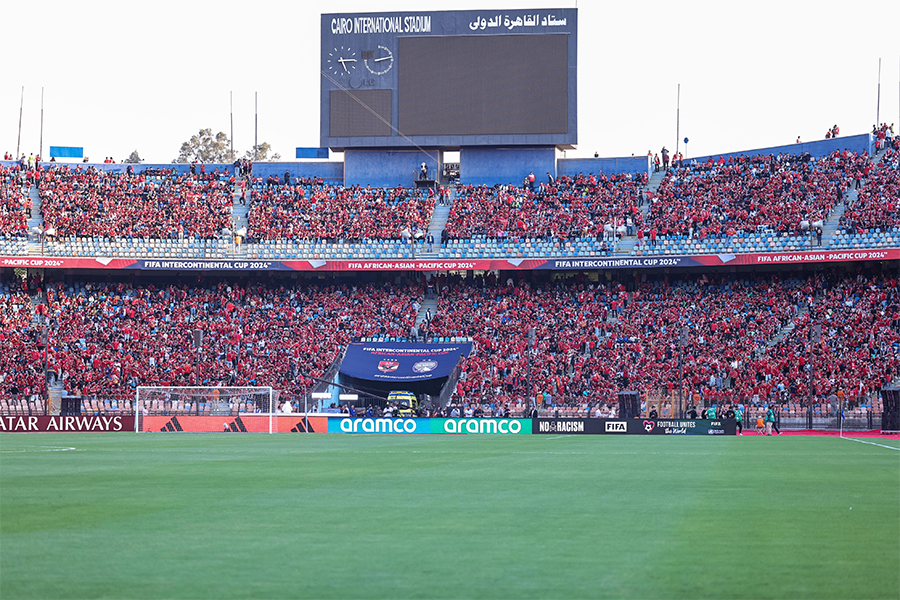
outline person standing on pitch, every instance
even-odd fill
[[[734,418],[735,418],[737,435],[743,435],[743,411],[741,405],[733,406]]]
[[[775,412],[772,404],[768,405],[765,417],[765,431],[767,436],[771,436],[775,420]]]
[[[778,421],[777,410],[774,402],[770,407],[772,411],[772,428],[777,435],[783,435],[778,425]]]

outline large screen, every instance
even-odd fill
[[[340,150],[347,148],[376,148],[501,146],[505,145],[570,147],[577,143],[577,9],[505,10],[338,14],[322,15],[320,146]]]
[[[406,136],[427,136],[529,134],[565,134],[567,130],[567,37],[564,33],[543,35],[511,35],[408,37],[399,39],[399,129]]]
[[[332,116],[330,124],[331,135],[335,137],[358,136],[391,136],[391,90],[332,90],[330,94],[330,111]]]

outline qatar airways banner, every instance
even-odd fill
[[[111,432],[134,431],[135,425],[133,416],[0,416],[0,432]]]
[[[340,368],[341,374],[360,379],[368,380],[406,382],[430,380],[448,376],[462,356],[468,356],[472,347],[472,343],[458,343],[424,344],[393,342],[365,342],[349,344]]]
[[[542,258],[469,260],[463,259],[447,259],[419,260],[412,259],[343,261],[303,260],[270,261],[256,260],[158,259],[97,258],[0,257],[0,267],[79,269],[104,269],[166,271],[298,271],[361,272],[384,271],[452,271],[489,270],[499,271],[552,270],[592,270],[737,266],[900,260],[900,248],[836,250],[808,252],[728,254],[677,256],[594,257],[549,259]]]

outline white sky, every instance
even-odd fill
[[[203,127],[229,133],[229,92],[234,91],[234,148],[242,153],[253,145],[254,91],[259,93],[259,142],[268,141],[285,159],[293,160],[294,148],[319,146],[320,13],[446,10],[578,7],[579,11],[578,147],[566,156],[625,156],[676,147],[676,85],[681,84],[681,138],[691,138],[686,156],[755,148],[819,138],[835,123],[844,135],[869,132],[876,118],[878,59],[882,57],[880,121],[900,124],[900,46],[897,42],[900,4],[897,0],[709,2],[683,0],[595,2],[505,1],[431,4],[407,0],[306,2],[205,2],[160,0],[149,3],[89,1],[9,2],[0,7],[4,53],[0,91],[0,153],[16,150],[21,88],[25,87],[20,151],[39,152],[41,87],[44,91],[44,155],[49,158],[49,145],[82,146],[93,162],[110,155],[120,162],[135,148],[147,162],[171,162],[183,142]]]

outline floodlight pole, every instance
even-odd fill
[[[879,58],[878,65],[878,74],[877,93],[876,116],[876,127],[880,126],[880,102],[881,80],[881,58]]]
[[[42,157],[43,153],[42,148],[43,135],[44,113],[44,89],[42,86],[41,95],[41,108],[40,127],[39,148],[38,157]]]
[[[233,134],[233,90],[230,93],[230,157],[232,164],[235,159],[234,151]]]
[[[20,104],[20,111],[18,127],[18,132],[16,152],[16,160],[18,160],[20,153],[21,130],[22,124],[23,103],[24,99],[24,85],[21,89]]]
[[[680,132],[680,83],[678,84],[677,99],[676,124],[676,152],[673,158],[677,157],[679,152]]]

